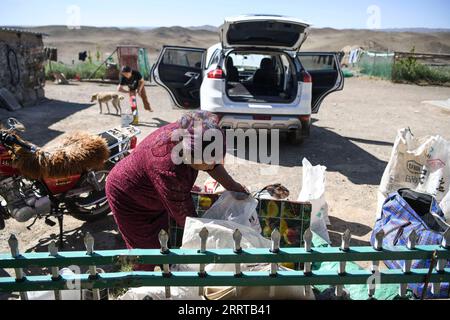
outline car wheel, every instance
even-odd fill
[[[303,135],[301,130],[296,130],[288,132],[287,137],[289,143],[293,145],[300,145],[303,143],[304,139]]]

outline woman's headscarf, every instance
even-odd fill
[[[219,126],[219,120],[218,116],[206,111],[200,111],[186,114],[178,121],[180,129],[184,130],[183,141],[183,152],[190,154],[193,160],[193,163],[222,163],[226,153],[226,141],[224,133]],[[204,154],[206,150],[208,154]]]

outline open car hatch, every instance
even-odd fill
[[[223,48],[269,48],[292,51],[298,51],[306,39],[310,25],[302,20],[298,19],[281,16],[265,15],[252,15],[248,16],[241,16],[233,18],[226,18],[220,32],[221,40]]]

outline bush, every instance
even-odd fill
[[[97,68],[99,68],[100,64],[90,63],[81,63],[74,65],[68,65],[61,63],[52,63],[51,70],[48,64],[46,67],[46,79],[49,80],[54,80],[54,79],[51,73],[54,72],[59,72],[64,74],[67,79],[75,79],[78,75],[82,79],[88,79]],[[105,78],[107,70],[105,65],[102,65],[93,78]]]
[[[419,63],[415,57],[411,57],[400,60],[394,65],[393,72],[393,82],[405,82],[419,84],[444,85],[450,85],[450,68],[438,67],[432,67]]]

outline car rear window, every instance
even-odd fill
[[[257,21],[259,22],[246,22],[231,24],[227,34],[227,40],[230,45],[252,45],[259,46],[264,45],[271,46],[292,47],[298,42],[300,37],[305,31],[304,27],[296,24],[277,22]]]

